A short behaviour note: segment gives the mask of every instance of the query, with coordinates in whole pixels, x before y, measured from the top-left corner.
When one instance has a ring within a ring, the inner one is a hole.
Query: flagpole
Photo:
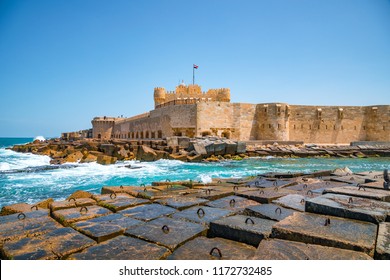
[[[195,70],[194,72],[195,68],[193,64],[193,84],[194,86],[195,77],[194,79],[194,74]]]

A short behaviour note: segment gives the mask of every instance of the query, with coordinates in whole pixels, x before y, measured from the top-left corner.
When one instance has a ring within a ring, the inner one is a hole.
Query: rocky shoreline
[[[342,169],[318,171],[311,173],[269,173],[238,179],[215,179],[210,183],[187,181],[171,182],[169,179],[146,186],[103,186],[100,195],[78,190],[63,201],[55,201],[51,198],[36,204],[20,203],[3,207],[0,218],[0,245],[1,259],[71,259],[75,260],[114,259],[172,259],[176,260],[193,259],[318,259],[344,259],[353,260],[390,259],[390,194],[388,173],[373,171],[353,174],[347,167]]]
[[[136,141],[122,140],[112,140],[102,141],[94,139],[87,139],[72,141],[67,141],[59,139],[53,139],[42,141],[37,140],[31,143],[14,146],[10,149],[17,152],[30,153],[52,157],[51,164],[58,164],[80,162],[80,163],[97,162],[101,164],[113,164],[118,161],[127,160],[154,161],[161,159],[170,159],[191,162],[215,162],[227,159],[240,160],[247,157],[265,157],[269,156],[284,157],[334,157],[343,158],[390,157],[390,144],[374,145],[365,143],[358,145],[321,145],[297,143],[258,143],[254,141],[243,142],[214,137],[192,139],[185,137],[169,137],[163,140],[140,140]]]

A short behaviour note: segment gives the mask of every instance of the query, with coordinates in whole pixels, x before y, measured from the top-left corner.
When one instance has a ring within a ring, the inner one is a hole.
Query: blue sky
[[[181,80],[191,84],[193,63],[197,64],[196,79],[203,89],[226,87],[230,88],[232,101],[253,103],[284,102],[292,104],[359,105],[390,104],[390,1],[382,0],[216,0],[116,1],[82,0],[35,1],[0,0],[0,136],[59,136],[62,131],[72,131],[91,127],[91,119],[95,116],[131,116],[153,109],[153,87],[160,86],[172,91]]]

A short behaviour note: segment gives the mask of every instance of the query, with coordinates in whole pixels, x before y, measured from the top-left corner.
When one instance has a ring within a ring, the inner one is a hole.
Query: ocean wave
[[[0,171],[16,169],[21,169],[31,167],[35,167],[39,166],[50,165],[50,157],[47,156],[37,155],[29,153],[18,153],[8,149],[0,148]]]

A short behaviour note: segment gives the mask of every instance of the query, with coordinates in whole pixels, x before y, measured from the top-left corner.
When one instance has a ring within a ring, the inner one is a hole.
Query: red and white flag
[[[198,65],[193,64],[193,68],[198,69]]]

